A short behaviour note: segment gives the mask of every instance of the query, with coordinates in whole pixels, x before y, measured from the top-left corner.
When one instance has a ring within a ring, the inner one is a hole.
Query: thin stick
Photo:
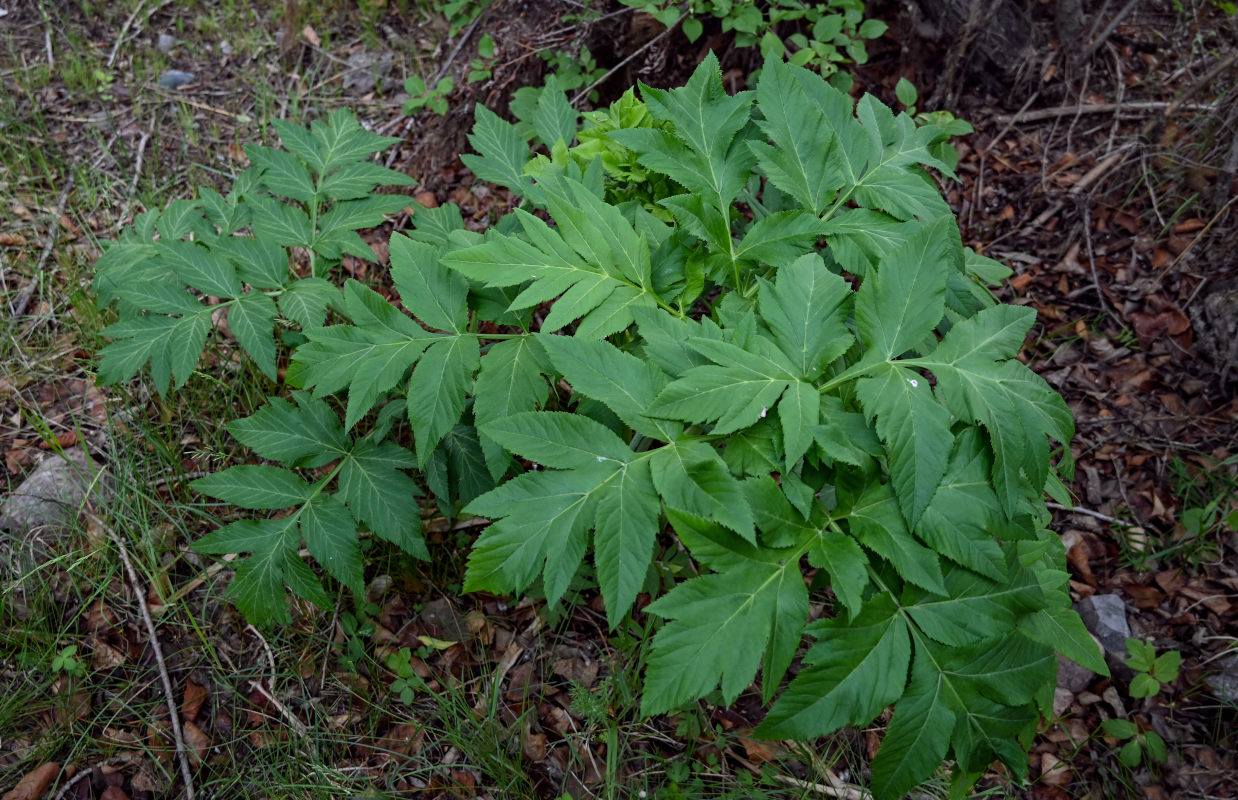
[[[273,652],[269,644],[257,628],[250,624],[244,629],[256,637],[265,649],[271,671],[271,690],[269,691],[263,686],[260,680],[253,680],[249,682],[250,686],[264,696],[267,700],[273,704],[297,734],[301,737],[306,737],[308,729],[291,711],[274,696],[274,681],[277,670]]]
[[[615,74],[638,56],[642,54],[656,43],[671,33],[690,13],[685,11],[675,22],[629,55],[596,80],[578,92],[570,101],[570,105],[575,106],[592,91]]]
[[[246,113],[237,113],[192,100],[186,97],[174,94],[158,89],[154,89],[155,93],[165,98],[179,102],[197,109],[234,119],[239,124],[248,124],[254,120]]]
[[[130,28],[139,14],[140,14],[145,4],[145,0],[140,1],[123,25],[115,41],[105,65],[109,68],[113,67],[119,48],[125,39]]]
[[[1140,0],[1130,0],[1127,4],[1117,13],[1094,41],[1084,48],[1079,57],[1079,62],[1086,62],[1094,53],[1112,34],[1122,22],[1134,9],[1138,4]]]
[[[1184,259],[1215,224],[1235,202],[1238,202],[1238,195],[1235,195],[1222,207],[1196,235],[1183,251],[1167,266],[1155,278],[1158,283]]]
[[[105,531],[118,549],[129,580],[137,599],[155,658],[163,687],[177,754],[185,789],[186,800],[194,800],[195,792],[186,749],[173,689],[157,634],[145,597],[145,592],[123,541],[117,533],[97,516],[87,510],[83,514],[91,521]]]
[[[140,762],[143,756],[135,751],[130,751],[122,755],[113,757],[92,766],[101,768],[125,765]],[[63,800],[77,783],[93,774],[93,769],[84,769],[63,784],[56,793],[54,800]]]
[[[1079,514],[1092,517],[1105,522],[1123,527],[1132,528],[1139,526],[1136,526],[1103,513],[1079,506],[1069,507],[1053,502],[1046,503],[1048,508],[1065,512]]]
[[[1041,121],[1060,117],[1128,111],[1132,112],[1167,111],[1172,108],[1193,111],[1212,112],[1217,110],[1216,104],[1180,104],[1175,108],[1175,103],[1163,101],[1115,103],[1081,104],[1045,109],[1037,109],[1009,115],[1000,115],[993,118],[996,123],[1015,123]]]
[[[1121,329],[1123,322],[1104,293],[1099,281],[1094,249],[1091,232],[1090,198],[1086,198],[1078,204],[1083,214],[1083,231],[1092,283],[1096,293],[1098,302],[1104,311],[1117,326]]]
[[[491,683],[489,692],[481,692],[473,708],[475,713],[479,714],[483,712],[488,702],[488,695],[497,695],[504,678],[524,651],[524,646],[519,643],[519,639],[513,639],[512,643],[508,646],[496,670]],[[539,613],[526,628],[522,635],[522,639],[529,640],[534,637],[544,624],[543,617]]]
[[[1116,164],[1125,158],[1125,152],[1131,147],[1127,145],[1119,148],[1094,167],[1069,189],[1068,196],[1077,197],[1093,185]],[[1065,205],[1065,200],[1058,200],[1019,232],[1026,234],[1040,227],[1059,212]]]
[[[872,797],[861,788],[847,784],[836,778],[831,773],[826,774],[837,783],[826,784],[805,781],[784,775],[776,775],[775,780],[790,786],[813,791],[826,796],[848,800],[868,800]]]
[[[13,330],[19,318],[23,316],[37,286],[45,265],[53,250],[60,227],[59,219],[63,214],[74,180],[71,167],[59,197],[53,219],[45,237],[43,248],[30,284],[20,293],[14,306],[3,337],[0,341],[10,341]]]
[[[489,7],[486,8],[469,25],[464,31],[454,48],[427,85],[427,89],[433,89],[441,80],[454,60],[471,37],[475,29],[485,16]],[[400,151],[399,147],[392,146],[383,166],[391,168]],[[403,121],[403,130],[400,138],[407,136],[414,123],[415,115],[411,115]],[[385,135],[389,129],[385,127],[379,131]]]

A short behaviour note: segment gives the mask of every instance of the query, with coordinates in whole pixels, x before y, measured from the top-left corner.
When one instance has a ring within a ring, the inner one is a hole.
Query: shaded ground
[[[209,184],[222,189],[244,164],[243,143],[272,140],[269,118],[311,119],[350,106],[375,130],[404,137],[388,163],[417,177],[423,203],[455,202],[481,228],[507,209],[504,195],[477,183],[458,160],[476,101],[501,109],[516,87],[539,81],[548,68],[539,51],[591,49],[597,76],[641,46],[644,53],[598,87],[600,103],[636,80],[675,86],[711,47],[721,52],[728,81],[739,89],[757,57],[731,49],[715,24],[695,46],[630,10],[588,25],[572,19],[577,4],[502,1],[455,31],[430,11],[337,3],[290,16],[282,3],[228,10],[136,3],[103,11],[6,5],[0,110],[0,260],[11,341],[0,341],[0,443],[10,492],[50,449],[84,446],[111,475],[112,500],[92,493],[85,522],[52,540],[5,539],[0,607],[0,790],[21,797],[157,797],[180,791],[175,739],[188,748],[199,795],[320,797],[362,794],[460,797],[856,795],[831,780],[860,782],[880,731],[852,732],[795,749],[745,738],[761,714],[758,699],[642,722],[635,713],[644,632],[637,625],[611,636],[587,593],[570,612],[459,592],[460,558],[471,532],[429,519],[434,566],[425,569],[376,551],[366,607],[342,601],[332,616],[301,608],[291,629],[264,634],[247,626],[221,598],[224,576],[184,548],[217,523],[184,483],[243,454],[221,426],[273,386],[257,375],[201,375],[167,401],[135,387],[102,393],[89,380],[101,322],[83,291],[97,247],[140,211]],[[1238,243],[1238,29],[1215,3],[1175,9],[1149,1],[1103,38],[1108,3],[1090,21],[1095,52],[1082,64],[1057,51],[1048,6],[1033,8],[1045,55],[1034,74],[995,96],[959,70],[952,110],[978,129],[960,145],[962,183],[945,187],[967,243],[1015,268],[1003,299],[1033,306],[1042,316],[1027,357],[1075,410],[1078,511],[1058,513],[1077,598],[1118,595],[1134,635],[1183,654],[1182,674],[1152,699],[1132,699],[1127,683],[1079,676],[1056,697],[1061,719],[1046,726],[1033,748],[1030,783],[1018,787],[996,773],[981,783],[1000,795],[1043,797],[1236,797],[1234,687],[1238,585],[1235,452]],[[858,87],[893,103],[896,79],[908,76],[927,98],[960,50],[923,40],[901,6],[874,8],[892,27],[857,73]],[[1100,721],[1126,716],[1168,742],[1168,764],[1123,766]],[[447,116],[401,114],[400,83],[409,74],[456,76]],[[490,78],[467,82],[482,34],[496,42]],[[194,82],[173,91],[157,84],[169,68],[194,73]],[[117,556],[112,535],[127,543],[138,573],[136,584]],[[151,610],[162,654],[154,654],[138,595]],[[370,265],[351,263],[355,276],[382,279]],[[175,691],[162,689],[160,664]]]

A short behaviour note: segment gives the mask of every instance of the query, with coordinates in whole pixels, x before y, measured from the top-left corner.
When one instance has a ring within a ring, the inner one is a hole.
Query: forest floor
[[[477,182],[459,160],[476,102],[503,111],[515,87],[540,82],[550,67],[537,53],[558,51],[590,80],[638,49],[642,55],[597,88],[603,104],[638,79],[655,86],[680,85],[710,47],[718,51],[729,84],[741,89],[758,56],[734,49],[715,23],[696,44],[617,4],[591,23],[579,3],[495,0],[475,24],[450,25],[433,3],[327,2],[290,19],[285,3],[0,2],[0,499],[62,452],[97,472],[80,514],[41,532],[0,531],[0,792],[6,800],[175,797],[191,786],[198,797],[859,797],[881,726],[796,745],[749,738],[762,710],[755,692],[728,709],[706,705],[669,717],[640,719],[637,698],[644,637],[610,633],[593,597],[559,609],[526,599],[461,594],[462,555],[476,529],[430,519],[432,566],[375,551],[364,604],[342,596],[333,614],[299,606],[289,628],[259,632],[222,599],[228,573],[187,549],[217,523],[188,480],[246,456],[222,426],[277,386],[203,372],[168,398],[133,385],[101,388],[91,381],[106,315],[95,308],[88,285],[101,240],[112,238],[139,213],[209,185],[222,190],[246,164],[243,144],[275,142],[270,119],[306,121],[343,107],[402,143],[380,159],[416,178],[419,204],[458,203],[472,227],[483,227],[507,209],[507,195]],[[857,87],[893,105],[900,76],[977,129],[959,141],[961,181],[943,186],[969,245],[1015,269],[999,296],[1039,311],[1026,360],[1066,398],[1077,419],[1075,510],[1056,509],[1055,525],[1067,547],[1075,600],[1112,596],[1132,636],[1182,656],[1181,669],[1150,698],[1131,697],[1128,672],[1110,679],[1063,669],[1054,711],[1033,743],[1027,780],[996,771],[982,779],[976,796],[1058,798],[1236,798],[1238,790],[1238,347],[1238,26],[1223,2],[1136,2],[1123,9],[1100,2],[1079,47],[1059,46],[1050,3],[1028,4],[1038,43],[1020,80],[995,88],[966,69],[978,57],[972,36],[932,43],[902,3],[869,3],[890,28],[855,72]],[[454,75],[447,113],[402,114],[404,77]],[[1135,723],[1133,741],[1100,728],[1113,717]],[[927,798],[947,795],[945,773],[920,789]],[[1164,764],[1149,749],[1149,731],[1167,742]],[[356,277],[383,278],[358,260],[344,265]],[[193,74],[188,84],[167,87],[169,69]],[[412,671],[428,687],[402,695]],[[178,748],[188,754],[191,781],[180,772]],[[483,35],[495,44],[492,57],[477,53]]]

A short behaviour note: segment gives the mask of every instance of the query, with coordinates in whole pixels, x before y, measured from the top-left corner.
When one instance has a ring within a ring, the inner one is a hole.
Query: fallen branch
[[[1139,0],[1130,0],[1127,4],[1117,12],[1097,38],[1084,48],[1080,54],[1077,63],[1086,63],[1091,57],[1108,39],[1121,23],[1134,9],[1138,4]]]
[[[271,671],[271,689],[267,690],[262,684],[261,680],[249,680],[249,685],[260,694],[277,709],[299,737],[306,738],[308,731],[307,726],[298,719],[287,707],[274,696],[274,680],[277,673],[276,664],[272,648],[256,627],[249,623],[244,630],[254,635],[259,641],[265,650]]]
[[[1078,514],[1092,517],[1110,524],[1128,528],[1136,528],[1140,527],[1103,513],[1079,506],[1070,507],[1054,502],[1045,503],[1048,508],[1065,512]]]
[[[170,723],[173,733],[175,746],[184,784],[186,800],[194,800],[195,794],[193,782],[173,688],[159,641],[150,612],[145,599],[146,593],[138,577],[123,540],[114,530],[96,515],[88,511],[83,511],[84,515],[106,533],[117,547],[129,581],[136,596],[155,659],[164,692],[165,701],[170,717]]]
[[[1197,103],[1182,103],[1162,101],[1137,101],[1139,102],[1082,104],[1043,109],[1038,109],[994,117],[994,121],[1001,123],[1015,123],[1041,121],[1066,116],[1110,113],[1182,110],[1209,112],[1214,112],[1218,110],[1217,104]]]
[[[1067,197],[1076,198],[1088,189],[1117,164],[1125,158],[1126,151],[1130,149],[1131,145],[1127,145],[1116,150],[1090,170],[1068,190]],[[1022,229],[1021,233],[1025,235],[1045,224],[1048,220],[1057,214],[1065,205],[1065,200],[1058,200]]]
[[[30,283],[19,295],[14,306],[3,337],[0,341],[11,341],[11,336],[19,318],[23,316],[37,286],[45,265],[53,251],[60,225],[59,221],[64,212],[68,197],[75,181],[70,170],[58,199],[57,206],[45,237],[42,251]]]
[[[656,36],[634,51],[604,74],[593,82],[576,93],[570,100],[570,105],[574,107],[592,91],[603,83],[637,57],[642,54],[656,43],[667,36],[686,19],[690,12],[685,11],[677,20]]]

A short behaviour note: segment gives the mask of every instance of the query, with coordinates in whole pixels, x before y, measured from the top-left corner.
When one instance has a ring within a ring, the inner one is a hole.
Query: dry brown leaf
[[[125,654],[100,638],[96,637],[91,641],[92,653],[92,667],[97,671],[104,671],[114,669],[125,664],[127,660]]]
[[[302,35],[306,41],[316,47],[321,47],[321,40],[319,36],[311,25],[306,24],[302,30]]]
[[[131,800],[129,795],[123,789],[118,786],[109,786],[99,795],[99,800]]]
[[[89,715],[91,708],[91,699],[89,694],[85,689],[75,687],[73,681],[68,676],[62,675],[52,683],[52,693],[60,699],[53,713],[54,719],[60,724],[65,724],[83,719]]]
[[[188,755],[194,766],[200,765],[204,759],[211,744],[210,737],[206,734],[192,722],[187,721],[182,724],[182,733],[185,744],[189,747]]]
[[[1064,764],[1057,756],[1049,752],[1041,753],[1041,780],[1049,785],[1058,786],[1063,786],[1069,783],[1071,779],[1071,773],[1068,765]]]
[[[41,800],[46,794],[52,783],[60,773],[60,764],[55,762],[46,762],[23,776],[16,786],[4,795],[2,800]]]
[[[530,734],[523,736],[522,751],[526,758],[534,762],[539,762],[545,759],[547,752],[547,737],[544,733]]]
[[[775,759],[787,752],[772,742],[763,741],[741,736],[739,739],[745,751],[747,759],[755,764],[761,764]]]
[[[186,721],[195,721],[208,694],[208,688],[190,680],[186,685],[181,706],[181,713]]]
[[[19,234],[7,233],[0,233],[0,246],[23,247],[27,246],[28,242],[25,238]]]

